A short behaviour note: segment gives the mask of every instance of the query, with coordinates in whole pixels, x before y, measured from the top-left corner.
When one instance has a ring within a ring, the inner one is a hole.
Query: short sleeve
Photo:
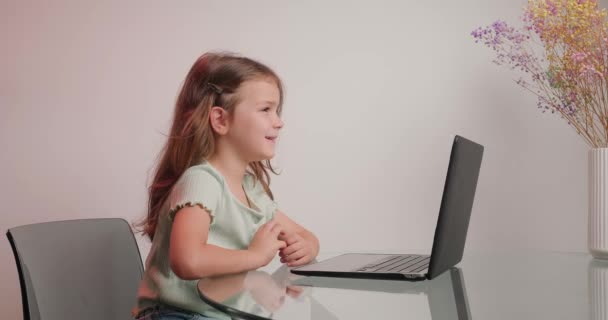
[[[222,189],[220,182],[213,174],[201,168],[192,167],[188,169],[178,180],[171,192],[168,200],[170,209],[168,216],[171,221],[177,212],[181,209],[187,206],[198,206],[208,211],[214,220],[216,210],[221,197]]]
[[[274,216],[278,207],[278,205],[276,201],[270,198],[270,197],[266,192],[260,181],[255,179],[252,175],[249,176],[250,196],[254,202],[259,208],[268,218],[270,221]]]

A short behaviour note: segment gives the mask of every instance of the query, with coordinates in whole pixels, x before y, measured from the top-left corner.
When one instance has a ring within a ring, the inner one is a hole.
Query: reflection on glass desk
[[[378,280],[304,277],[291,274],[288,268],[275,261],[262,269],[246,273],[199,280],[199,291],[202,303],[214,308],[219,319],[377,319],[381,318],[432,319],[608,319],[608,262],[594,259],[587,253],[536,252],[532,253],[503,253],[465,254],[461,263],[436,279],[417,282]]]
[[[215,316],[221,319],[352,319],[375,319],[390,316],[410,316],[420,319],[446,320],[451,319],[470,319],[469,311],[462,270],[454,267],[433,280],[416,282],[381,280],[304,277],[291,274],[286,266],[282,266],[271,273],[262,270],[199,280],[199,291],[202,301],[220,311]],[[337,302],[346,307],[346,313],[337,308]]]

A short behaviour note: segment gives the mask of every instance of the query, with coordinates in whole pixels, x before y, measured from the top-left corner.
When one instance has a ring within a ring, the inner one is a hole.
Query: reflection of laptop
[[[365,254],[345,254],[316,263],[292,269],[292,273],[310,276],[386,279],[417,280],[432,279],[458,263],[462,258],[468,226],[476,188],[484,149],[481,145],[456,135],[453,139],[450,157],[439,214],[437,222],[431,256],[425,255]]]
[[[450,275],[451,281],[451,292],[442,284],[436,285],[432,283],[435,281],[430,281],[431,284],[427,292],[429,305],[431,313],[432,320],[445,319],[471,320],[471,313],[468,301],[468,297],[466,291],[464,283],[464,277],[461,268],[452,268],[450,271],[445,273]]]
[[[373,291],[380,292],[410,294],[426,294],[429,305],[432,320],[449,320],[454,319],[463,320],[467,320],[471,319],[471,315],[466,291],[464,283],[464,276],[461,269],[455,267],[430,281],[420,282],[410,282],[363,279],[352,279],[305,277],[292,281],[292,285],[303,286],[309,286],[315,288],[330,288],[352,290]],[[311,319],[318,319],[314,317]]]

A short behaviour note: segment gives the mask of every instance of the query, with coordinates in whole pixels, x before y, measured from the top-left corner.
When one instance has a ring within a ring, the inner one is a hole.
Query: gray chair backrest
[[[135,304],[136,294],[143,272],[141,257],[133,234],[128,223],[124,219],[110,218],[106,219],[90,219],[50,222],[20,226],[8,230],[7,235],[13,249],[20,279],[24,318],[26,320],[107,319],[131,319],[130,311]]]

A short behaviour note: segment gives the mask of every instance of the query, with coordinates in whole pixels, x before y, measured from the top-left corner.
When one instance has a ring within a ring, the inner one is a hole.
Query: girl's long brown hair
[[[139,224],[139,230],[153,240],[161,208],[168,197],[174,185],[187,168],[200,163],[214,154],[216,145],[216,135],[209,122],[209,111],[214,106],[219,106],[231,113],[240,100],[237,90],[244,81],[256,79],[268,79],[274,81],[279,89],[280,97],[278,111],[280,116],[283,102],[283,89],[281,80],[270,68],[261,63],[248,58],[228,53],[206,53],[197,59],[187,75],[176,102],[173,122],[168,139],[162,150],[152,183],[148,189],[149,196],[147,217]],[[268,170],[277,174],[271,165],[269,160],[249,162],[249,168],[271,199],[275,199],[269,187],[270,181]]]

